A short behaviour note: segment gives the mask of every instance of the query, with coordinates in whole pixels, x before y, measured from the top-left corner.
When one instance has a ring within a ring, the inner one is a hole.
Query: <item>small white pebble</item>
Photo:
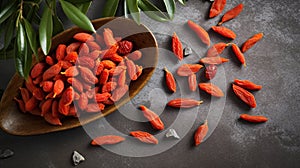
[[[79,152],[75,151],[74,150],[72,157],[74,165],[77,166],[80,162],[85,161],[85,159]]]
[[[180,138],[175,130],[171,128],[172,129],[168,129],[170,130],[166,133],[166,137],[173,137],[177,139],[181,139]]]

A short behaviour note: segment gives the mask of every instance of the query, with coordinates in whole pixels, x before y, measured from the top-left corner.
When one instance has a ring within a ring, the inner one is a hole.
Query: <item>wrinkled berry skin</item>
[[[132,42],[125,40],[118,42],[119,47],[117,51],[118,54],[121,55],[125,55],[129,54],[132,50],[133,46]]]
[[[212,65],[207,66],[206,69],[205,73],[205,77],[210,80],[214,78],[216,74],[217,70],[217,66],[212,64]]]

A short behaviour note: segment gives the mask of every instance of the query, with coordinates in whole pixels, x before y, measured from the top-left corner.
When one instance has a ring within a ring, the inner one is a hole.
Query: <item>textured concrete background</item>
[[[299,76],[300,68],[299,63],[300,59],[299,52],[300,5],[298,1],[290,0],[277,1],[273,0],[267,1],[254,0],[250,1],[244,0],[228,1],[223,13],[239,3],[244,3],[244,11],[235,19],[223,25],[235,31],[238,36],[233,42],[240,45],[247,39],[257,32],[264,32],[266,37],[245,54],[247,62],[247,68],[241,68],[233,54],[229,49],[221,55],[230,59],[229,63],[224,64],[226,97],[226,103],[221,120],[213,133],[203,144],[196,148],[192,144],[193,133],[206,116],[213,100],[200,91],[200,98],[206,102],[198,109],[198,116],[187,134],[170,149],[154,156],[144,157],[128,157],[116,154],[100,147],[91,147],[87,144],[90,140],[89,134],[86,130],[97,127],[101,121],[92,123],[82,128],[78,128],[66,131],[37,136],[21,137],[9,135],[0,130],[0,149],[9,148],[14,149],[15,155],[11,158],[0,161],[0,167],[73,167],[70,160],[73,150],[77,150],[85,156],[87,160],[78,167],[195,167],[259,167],[263,168],[286,167],[300,167],[300,160],[300,121],[299,109],[300,93]],[[209,1],[189,0],[185,8],[177,3],[177,14],[172,24],[180,25],[186,21],[181,19],[191,19],[208,29],[219,21],[220,17],[207,20],[207,16],[210,5]],[[235,78],[242,78],[251,80],[263,85],[263,90],[254,93],[259,106],[251,111],[235,97],[230,88],[230,83]],[[156,88],[165,89],[162,80],[162,67],[166,64],[171,66],[174,60],[160,59],[159,65],[149,84],[131,102],[135,105],[141,103],[155,107],[151,102],[158,98],[164,101],[165,97],[152,90]],[[140,129],[151,131],[151,125],[131,120],[122,115],[128,104],[123,108],[105,118],[116,129],[126,134],[130,131]],[[266,123],[255,125],[242,122],[237,119],[240,113],[246,113],[253,114],[263,114],[271,119]],[[13,73],[11,61],[1,61],[1,89],[5,87]],[[168,127],[175,119],[174,110],[166,108],[161,116]],[[89,12],[90,19],[99,17],[103,2],[96,1]],[[164,41],[169,38],[156,33],[161,48],[170,45]],[[213,43],[227,40],[209,31]],[[168,56],[168,52],[160,51],[161,55]],[[159,31],[159,27],[150,29],[155,32]],[[168,99],[176,95],[165,94]],[[184,79],[178,79],[178,83],[184,83]],[[199,50],[206,49],[200,45]],[[146,98],[150,95],[150,102]],[[66,23],[67,28],[71,23]],[[192,58],[186,60],[192,62]],[[184,28],[179,26],[178,29]]]

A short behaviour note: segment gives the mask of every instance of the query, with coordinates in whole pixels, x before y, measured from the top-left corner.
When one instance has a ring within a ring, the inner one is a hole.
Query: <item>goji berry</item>
[[[190,76],[190,75],[198,72],[203,66],[199,64],[184,64],[180,66],[177,70],[177,75],[182,76]]]
[[[62,124],[59,118],[57,117],[52,116],[52,114],[50,113],[46,113],[44,116],[45,121],[46,121],[50,124],[54,125],[58,125],[61,126]]]
[[[72,37],[76,40],[77,40],[81,42],[94,41],[94,37],[90,34],[81,32],[82,33],[77,33]]]
[[[142,52],[138,50],[135,50],[135,51],[127,55],[127,58],[132,59],[130,60],[136,61],[140,59],[141,59],[142,56]]]
[[[255,123],[260,123],[268,121],[268,118],[264,116],[254,116],[246,114],[241,114],[240,117],[240,119],[250,122]]]
[[[54,99],[57,95],[61,94],[64,89],[64,82],[60,79],[58,81],[57,79],[54,83],[53,90],[54,95],[53,96]]]
[[[206,57],[212,57],[219,56],[219,54],[221,54],[228,45],[228,44],[221,42],[216,44],[215,44],[211,47],[209,48],[207,52]]]
[[[19,109],[24,113],[26,113],[25,106],[25,104],[23,100],[19,99],[18,99],[15,97],[14,99],[18,104]]]
[[[194,31],[201,40],[202,42],[208,46],[210,45],[210,38],[206,30],[205,30],[199,25],[190,20],[188,20],[188,22],[187,22],[189,27]]]
[[[163,123],[158,115],[146,107],[142,105],[141,105],[138,107],[142,110],[145,117],[146,118],[148,119],[154,129],[161,130],[165,129],[164,128],[164,123]]]
[[[221,20],[222,21],[217,24],[220,25],[227,21],[228,21],[234,18],[240,14],[240,13],[243,9],[243,4],[240,4],[238,5],[225,13],[222,18]]]
[[[60,73],[61,69],[62,68],[60,63],[58,63],[53,65],[43,73],[43,81],[44,81],[48,80],[52,78],[56,75]]]
[[[133,46],[132,42],[131,42],[127,40],[122,40],[124,41],[119,41],[118,44],[119,47],[117,51],[118,54],[124,56],[122,55],[126,55],[129,54],[132,50]]]
[[[99,79],[99,84],[103,85],[104,84],[108,81],[109,75],[109,70],[108,69],[104,69],[101,73]]]
[[[82,93],[81,92],[80,97],[78,101],[78,106],[81,110],[85,110],[87,108],[88,102],[88,98],[86,94],[84,93]]]
[[[52,65],[51,66],[55,64],[53,63],[55,63],[53,58],[51,56],[47,56],[45,57],[45,61],[48,65]]]
[[[245,58],[239,47],[235,44],[232,44],[232,49],[234,53],[240,62],[245,66],[246,66],[246,63]]]
[[[212,18],[217,16],[221,13],[224,8],[226,4],[226,0],[214,0],[210,9],[209,18]]]
[[[137,78],[136,71],[136,67],[133,61],[128,59],[124,60],[126,61],[127,71],[130,79],[132,80],[136,80]]]
[[[249,49],[259,41],[262,39],[263,35],[263,33],[260,33],[256,34],[246,41],[242,46],[241,50],[243,53],[247,51]]]
[[[42,100],[45,98],[45,95],[42,89],[40,88],[36,88],[33,92],[32,94],[36,99],[41,101]]]
[[[66,50],[66,54],[68,54],[72,52],[77,52],[77,51],[79,48],[81,44],[81,42],[75,42],[71,43],[71,44],[67,46]]]
[[[234,84],[232,86],[234,92],[241,100],[247,104],[252,108],[255,108],[256,106],[256,102],[255,98],[252,93],[251,93],[244,89]]]
[[[151,134],[147,132],[139,131],[134,131],[130,132],[130,134],[131,135],[136,138],[142,142],[152,144],[158,144],[158,140]]]
[[[236,34],[231,30],[230,29],[223,26],[212,26],[212,30],[221,35],[224,37],[231,38],[229,39],[234,39],[236,38]]]
[[[165,72],[166,84],[169,90],[174,93],[175,91],[176,93],[176,84],[173,74],[167,70],[166,66],[164,69]]]
[[[175,32],[174,31],[172,38],[172,50],[176,57],[180,60],[184,59],[183,58],[183,49],[182,44],[179,38]]]
[[[33,96],[26,102],[25,103],[25,110],[29,112],[36,108],[38,105],[38,100]]]
[[[128,85],[125,84],[125,85],[118,87],[114,90],[111,97],[110,98],[111,100],[115,102],[121,99],[127,92],[129,88]]]
[[[194,135],[195,146],[197,146],[202,142],[204,138],[207,134],[208,130],[208,126],[207,121],[206,119],[205,123],[200,126],[199,126]]]
[[[65,44],[59,44],[56,50],[56,55],[55,53],[56,58],[58,61],[63,60],[66,54],[66,48],[67,48]]]
[[[189,108],[193,107],[198,106],[204,102],[202,101],[200,101],[188,98],[177,98],[175,99],[174,99],[168,102],[167,105],[171,107],[178,108]]]
[[[88,43],[82,43],[79,48],[78,53],[79,57],[86,56],[89,54],[89,48],[87,44]]]
[[[248,80],[242,80],[236,79],[235,78],[234,83],[245,89],[254,90],[258,90],[262,89],[262,86],[260,85],[258,85]]]
[[[80,66],[78,66],[80,73],[81,76],[84,81],[90,84],[94,84],[98,83],[98,79],[89,68],[84,67]]]
[[[197,86],[197,82],[196,75],[194,74],[190,74],[192,75],[188,76],[188,80],[189,88],[191,91],[196,91]]]
[[[199,83],[199,88],[204,91],[213,96],[218,97],[223,97],[224,95],[223,91],[217,86],[211,83]]]
[[[115,82],[108,82],[106,83],[102,86],[102,93],[114,91],[112,90],[116,89],[117,85],[117,83]]]
[[[95,145],[93,146],[99,145],[99,146],[103,145],[107,145],[116,144],[121,142],[125,140],[126,139],[120,136],[112,135],[106,135],[104,136],[99,136],[95,138],[91,141],[91,145]]]
[[[217,66],[213,64],[208,66],[207,65],[205,72],[205,77],[210,80],[214,78],[217,72]]]
[[[118,42],[114,39],[113,34],[113,32],[108,28],[104,28],[103,37],[105,43],[107,47],[109,47],[116,44]]]
[[[53,81],[43,81],[41,84],[42,87],[44,92],[52,92],[53,90],[53,85],[54,85]]]
[[[44,63],[38,63],[36,64],[35,64],[31,70],[30,74],[33,79],[39,76],[43,73],[45,68],[46,68],[46,64]]]
[[[97,51],[101,50],[101,48],[95,41],[87,41],[86,43],[89,48],[90,51],[99,50]]]
[[[229,61],[230,60],[222,57],[217,56],[215,57],[205,57],[201,59],[200,58],[200,63],[207,64],[214,64],[218,65],[216,64],[221,64]]]

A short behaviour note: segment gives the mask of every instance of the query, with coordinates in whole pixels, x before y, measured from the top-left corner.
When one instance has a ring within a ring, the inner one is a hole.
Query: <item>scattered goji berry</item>
[[[208,46],[210,45],[210,38],[206,30],[205,30],[199,25],[190,20],[188,20],[188,22],[187,22],[189,27],[194,31],[201,40],[202,42]]]
[[[101,146],[102,145],[107,145],[116,144],[121,142],[125,140],[126,139],[120,136],[112,135],[106,135],[104,136],[99,136],[95,138],[91,141],[91,145],[97,146],[97,145]]]
[[[208,126],[207,121],[206,119],[205,123],[200,126],[199,126],[194,135],[195,146],[197,146],[202,142],[208,131]]]
[[[136,138],[142,142],[152,144],[158,144],[158,140],[151,134],[147,132],[139,131],[134,131],[130,132],[130,134],[131,135]]]
[[[202,101],[200,101],[188,98],[177,98],[175,99],[174,99],[168,102],[167,105],[171,107],[178,108],[191,108],[197,106],[198,106],[204,102]]]
[[[144,116],[148,119],[154,129],[161,130],[165,129],[164,128],[164,123],[163,123],[158,115],[143,105],[140,105],[139,107],[143,112]]]
[[[204,91],[213,96],[218,97],[223,97],[224,95],[223,91],[217,86],[211,83],[199,83],[199,88]]]
[[[182,44],[179,38],[175,32],[174,31],[172,38],[172,50],[176,57],[180,60],[184,59],[183,58],[183,49]]]

